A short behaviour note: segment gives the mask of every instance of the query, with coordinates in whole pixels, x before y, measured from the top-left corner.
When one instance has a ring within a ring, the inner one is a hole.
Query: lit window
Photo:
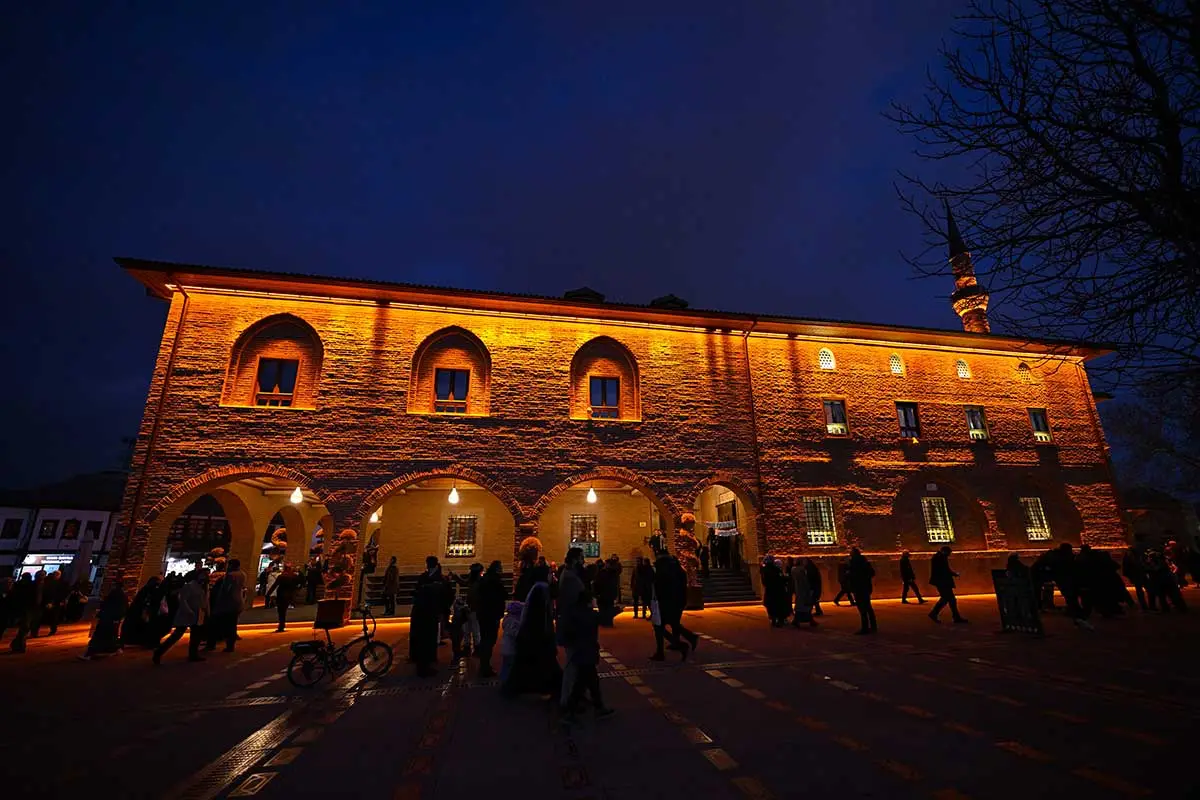
[[[848,428],[844,401],[840,400],[823,400],[827,433],[830,435],[848,435]]]
[[[899,425],[900,437],[915,439],[919,437],[920,433],[918,410],[917,404],[912,402],[897,402],[896,407]]]
[[[476,535],[477,517],[473,515],[451,515],[448,520],[446,546],[446,557],[474,557],[476,550]]]
[[[833,370],[837,367],[833,353],[828,348],[823,348],[818,352],[819,365],[822,370]]]
[[[829,496],[803,497],[803,506],[807,531],[808,545],[836,545],[836,534],[832,500]]]
[[[48,519],[42,521],[39,528],[38,539],[51,539],[56,537],[58,525],[58,520],[52,520]]]
[[[1035,441],[1045,443],[1052,442],[1052,437],[1045,409],[1030,408],[1028,411]]]
[[[1048,521],[1046,517],[1041,499],[1037,497],[1022,497],[1020,500],[1024,515],[1026,533],[1030,541],[1042,541],[1051,539],[1051,533]]]
[[[897,375],[902,375],[904,372],[904,366],[901,357],[897,354],[892,353],[889,358],[889,368],[891,373]]]
[[[435,370],[435,411],[442,413],[466,413],[470,374],[469,370],[439,368]]]
[[[968,427],[969,439],[977,441],[986,441],[989,437],[984,408],[979,406],[966,406],[965,411]]]
[[[299,360],[267,358],[259,358],[255,402],[259,406],[288,407],[292,406],[298,371]]]
[[[941,497],[922,497],[922,508],[928,540],[931,543],[951,543],[955,540],[950,516],[945,498]]]
[[[570,547],[581,547],[584,558],[598,558],[600,554],[600,546],[598,540],[598,519],[596,515],[578,514],[571,514],[570,519]]]
[[[23,525],[24,520],[20,518],[8,518],[4,520],[2,529],[0,529],[0,538],[11,539],[19,538]]]
[[[1032,383],[1032,375],[1030,367],[1024,363],[1020,363],[1017,368],[1017,376],[1019,381],[1025,383]]]
[[[972,376],[970,369],[965,360],[960,359],[956,361],[956,373],[959,378],[964,379],[968,379]]]
[[[619,418],[620,379],[616,377],[601,377],[591,376],[590,381],[590,394],[591,416],[595,418],[603,418],[614,419]]]

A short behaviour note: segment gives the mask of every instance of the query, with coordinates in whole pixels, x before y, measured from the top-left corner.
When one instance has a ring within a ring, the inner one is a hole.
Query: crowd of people
[[[25,652],[27,638],[37,638],[42,635],[42,627],[46,627],[46,635],[53,636],[58,632],[59,624],[79,621],[83,616],[92,588],[90,583],[82,578],[71,582],[59,569],[50,572],[40,569],[33,573],[24,573],[16,580],[7,577],[0,579],[0,641],[11,627],[17,632],[9,647],[14,652]]]

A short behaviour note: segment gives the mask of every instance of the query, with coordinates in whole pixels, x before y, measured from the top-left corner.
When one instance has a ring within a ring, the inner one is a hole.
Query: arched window
[[[1020,382],[1025,383],[1032,383],[1032,375],[1030,367],[1025,363],[1021,362],[1017,368],[1017,377]]]
[[[610,337],[602,336],[591,340],[579,348],[572,360],[570,380],[570,417],[575,419],[641,420],[639,379],[636,359],[626,347]]]
[[[904,372],[904,366],[901,358],[898,354],[894,353],[889,356],[889,368],[891,373],[897,375],[902,375]]]
[[[265,407],[315,408],[323,357],[323,349],[319,336],[307,322],[291,314],[281,314],[263,320],[247,329],[234,344],[222,397],[222,404]]]
[[[956,361],[956,373],[959,378],[963,379],[967,379],[971,378],[971,372],[969,366],[965,360],[960,359]]]
[[[490,354],[484,344],[475,335],[460,327],[451,327],[436,332],[425,339],[415,352],[408,389],[407,406],[409,412],[454,415],[485,416],[489,413],[490,391]]]
[[[827,348],[823,348],[819,350],[818,357],[820,368],[824,370],[832,370],[836,369],[836,362],[832,351]]]

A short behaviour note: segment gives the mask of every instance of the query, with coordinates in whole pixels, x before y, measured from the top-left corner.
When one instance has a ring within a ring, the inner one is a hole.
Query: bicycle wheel
[[[316,684],[326,674],[326,666],[323,659],[316,653],[297,653],[289,664],[287,671],[287,677],[292,684],[299,688],[307,688]]]
[[[358,660],[362,672],[369,677],[377,678],[383,675],[389,670],[393,660],[393,652],[391,647],[384,642],[372,641],[364,645],[360,651]]]

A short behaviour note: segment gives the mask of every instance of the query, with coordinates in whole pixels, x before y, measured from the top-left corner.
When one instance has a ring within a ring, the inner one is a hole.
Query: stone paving
[[[294,690],[284,676],[290,641],[313,635],[303,624],[283,634],[248,628],[236,654],[212,653],[204,664],[188,664],[182,643],[155,669],[145,651],[80,663],[86,631],[78,628],[32,642],[28,654],[0,656],[8,725],[0,781],[16,797],[194,798],[327,796],[405,798],[514,797],[565,798],[976,797],[1197,797],[1190,764],[1200,710],[1195,669],[1200,615],[1135,615],[1082,630],[1053,615],[1042,639],[999,633],[994,598],[964,599],[971,625],[932,624],[923,613],[931,607],[878,602],[879,635],[857,637],[855,610],[829,606],[818,630],[770,629],[759,606],[728,607],[687,614],[684,623],[704,637],[687,664],[649,662],[654,639],[648,623],[624,615],[603,634],[602,689],[616,716],[564,729],[546,703],[534,698],[505,701],[491,682],[476,680],[474,666],[442,667],[435,679],[418,680],[404,661],[407,625],[383,621],[378,634],[397,648],[397,666],[380,680],[364,680],[356,667],[313,690]]]

